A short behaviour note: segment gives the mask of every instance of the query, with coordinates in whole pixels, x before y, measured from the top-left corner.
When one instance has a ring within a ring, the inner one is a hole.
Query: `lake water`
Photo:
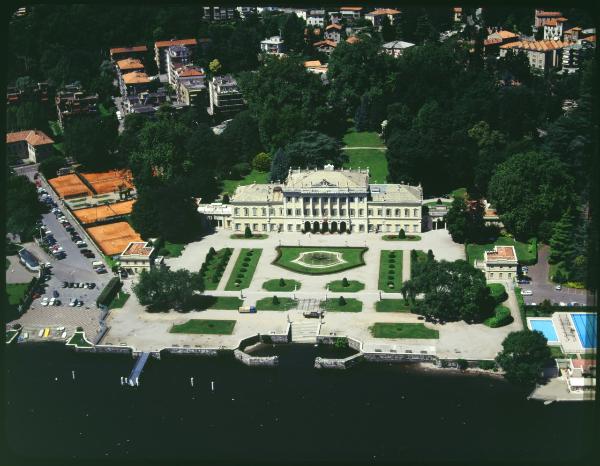
[[[134,363],[130,356],[76,353],[62,345],[47,344],[7,346],[5,379],[7,444],[16,455],[34,458],[167,459],[303,461],[316,460],[329,461],[426,460],[537,459],[577,461],[579,453],[586,450],[584,433],[590,433],[589,418],[593,409],[591,402],[555,403],[548,405],[526,399],[526,394],[502,380],[490,377],[450,375],[416,370],[415,366],[364,364],[347,371],[316,370],[312,366],[317,349],[311,346],[283,346],[278,349],[281,365],[276,368],[250,368],[229,357],[214,358],[171,356],[149,360],[136,388],[120,386],[120,377],[128,375]]]

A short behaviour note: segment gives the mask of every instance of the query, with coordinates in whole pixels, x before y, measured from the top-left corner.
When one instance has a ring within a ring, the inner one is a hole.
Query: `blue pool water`
[[[583,347],[587,349],[596,347],[597,337],[597,314],[593,313],[572,313],[571,316]]]
[[[558,338],[553,324],[550,319],[529,319],[530,326],[533,331],[540,331],[546,338],[550,342],[557,342]]]

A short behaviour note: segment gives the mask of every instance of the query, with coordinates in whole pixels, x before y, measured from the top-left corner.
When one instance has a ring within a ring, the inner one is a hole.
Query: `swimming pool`
[[[571,313],[571,316],[580,340],[583,347],[587,349],[592,348],[596,348],[597,336],[597,314],[593,313]]]
[[[557,334],[551,319],[533,319],[529,319],[529,324],[532,331],[539,331],[545,336],[549,343],[552,342],[558,342]]]

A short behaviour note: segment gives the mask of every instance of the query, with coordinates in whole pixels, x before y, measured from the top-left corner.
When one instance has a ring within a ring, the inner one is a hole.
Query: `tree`
[[[217,59],[213,59],[209,64],[209,71],[215,75],[217,75],[222,67],[220,61]]]
[[[385,98],[380,88],[372,88],[363,95],[355,114],[355,126],[357,131],[379,131],[381,127],[381,123],[386,119],[386,103]]]
[[[342,281],[342,286],[344,287],[348,287],[349,285],[348,279],[345,276]]]
[[[46,179],[53,178],[57,176],[57,171],[61,168],[67,166],[67,161],[63,156],[55,154],[45,159],[40,163],[39,168],[39,172],[41,172]]]
[[[275,153],[271,163],[270,180],[272,182],[283,182],[287,178],[290,165],[290,161],[289,157],[285,151],[280,147]]]
[[[457,243],[466,243],[468,235],[467,216],[467,205],[465,199],[460,197],[455,197],[449,210],[446,216],[446,224],[453,241]]]
[[[115,150],[117,146],[118,134],[118,122],[115,115],[108,117],[90,117],[72,118],[66,122],[64,132],[64,149],[67,156],[72,157],[80,163],[87,169],[92,171],[96,170],[101,171],[116,167]]]
[[[549,242],[551,249],[551,253],[548,261],[555,264],[563,262],[569,264],[575,259],[574,238],[576,220],[571,208],[568,208],[561,217],[559,221],[554,224],[553,232]]]
[[[253,168],[257,170],[262,172],[266,172],[270,170],[272,160],[270,154],[263,152],[259,152],[254,158],[252,162]]]
[[[25,176],[16,175],[7,169],[6,186],[6,228],[7,232],[20,235],[22,242],[29,241],[36,226],[36,222],[41,219],[41,214],[46,212],[46,208],[39,202],[37,192],[34,184],[29,181]]]
[[[240,163],[250,163],[255,156],[263,150],[263,146],[260,139],[258,124],[252,113],[246,110],[237,114],[227,126],[218,140],[223,141],[220,145],[220,155],[219,159],[221,163],[225,167]]]
[[[488,183],[493,173],[493,168],[504,160],[504,151],[506,147],[506,139],[504,134],[496,130],[492,130],[486,121],[480,121],[472,127],[467,132],[470,139],[476,143],[477,149],[475,160],[473,185],[477,194],[483,194],[487,192]]]
[[[490,181],[488,192],[490,200],[498,211],[501,220],[509,232],[513,233],[518,239],[527,239],[536,235],[547,241],[551,234],[551,226],[574,201],[574,184],[563,163],[551,156],[538,152],[531,152],[515,154],[498,166]],[[523,182],[528,179],[537,181],[534,183]]]
[[[505,377],[513,383],[529,387],[541,380],[542,369],[551,356],[550,350],[547,344],[547,340],[541,332],[536,331],[522,330],[524,331],[512,332],[504,339],[502,344],[503,350],[496,356],[496,361],[505,372]]]
[[[469,365],[467,360],[463,359],[458,359],[456,362],[459,369],[463,371],[467,369]]]
[[[406,236],[405,232],[403,228],[401,228],[398,234],[398,238],[401,239],[405,239],[406,237]]]
[[[388,42],[394,40],[396,37],[396,29],[391,23],[387,15],[384,15],[383,19],[381,23],[381,35],[384,42]]]
[[[247,226],[245,227],[244,236],[246,238],[251,238],[252,236],[252,232],[249,226]]]
[[[279,286],[282,287],[284,287],[286,284],[285,280],[282,278],[280,278],[279,282]]]
[[[326,164],[331,164],[340,167],[346,159],[345,155],[341,150],[338,141],[324,134],[314,131],[302,131],[296,135],[290,143],[285,146],[285,152],[289,158],[291,167],[312,168],[322,168]]]
[[[192,302],[195,291],[203,291],[204,287],[201,275],[184,269],[174,271],[164,268],[153,268],[148,271],[144,269],[139,277],[138,282],[134,285],[133,290],[141,305],[148,306],[150,311],[164,311],[172,308],[179,311],[187,309]]]
[[[275,295],[274,297],[273,295],[272,304],[275,305],[279,305],[280,303],[280,302],[279,298]]]
[[[304,47],[304,35],[305,21],[293,13],[285,14],[285,18],[281,32],[282,38],[284,41],[287,49],[291,51],[300,52]]]

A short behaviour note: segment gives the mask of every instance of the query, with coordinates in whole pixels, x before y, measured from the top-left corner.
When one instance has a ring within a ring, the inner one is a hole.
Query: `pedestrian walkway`
[[[320,321],[317,319],[307,319],[302,317],[300,318],[304,320],[296,320],[291,323],[291,332],[292,342],[303,343],[316,343],[317,339],[316,338],[319,332],[320,326]]]
[[[410,267],[411,263],[410,258],[410,251],[406,250],[404,251],[403,252],[403,258],[402,277],[402,281],[405,282],[409,280],[410,280]]]
[[[224,291],[232,271],[240,253],[241,249],[234,249],[234,250],[224,271],[220,281],[217,288],[218,291]]]

